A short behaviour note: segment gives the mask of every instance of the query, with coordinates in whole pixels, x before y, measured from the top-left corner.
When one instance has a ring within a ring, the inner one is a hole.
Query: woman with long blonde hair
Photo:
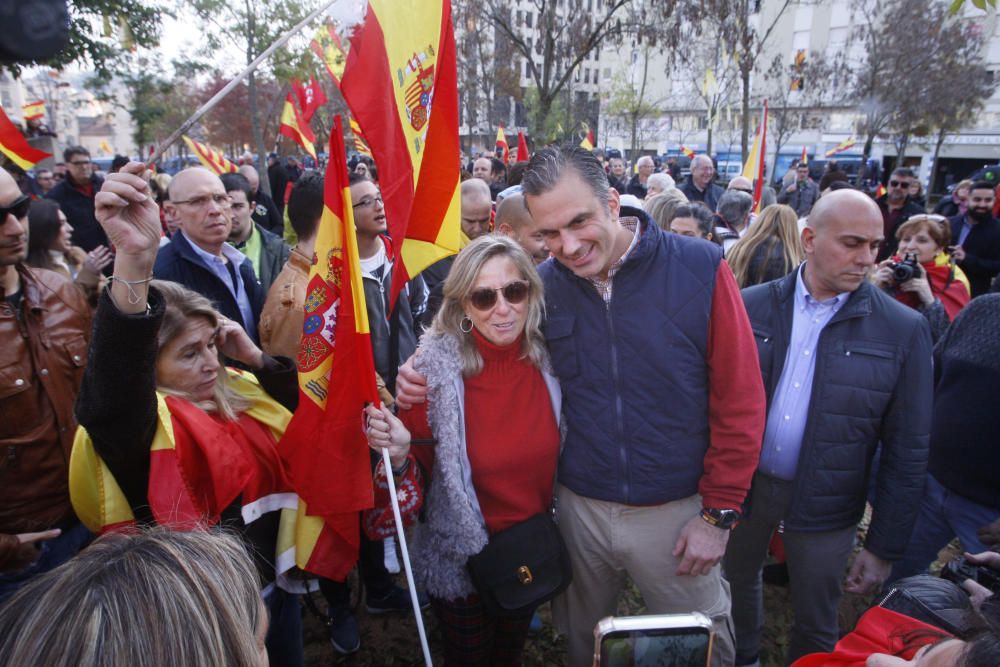
[[[775,204],[765,208],[743,237],[730,249],[726,259],[734,273],[739,287],[744,288],[783,277],[796,268],[804,259],[798,227],[798,217],[793,209],[785,205]]]

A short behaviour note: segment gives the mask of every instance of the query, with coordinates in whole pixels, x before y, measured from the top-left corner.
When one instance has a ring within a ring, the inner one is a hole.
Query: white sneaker
[[[397,574],[402,570],[397,556],[396,547],[396,541],[394,537],[390,537],[383,540],[384,552],[384,565],[388,573]]]

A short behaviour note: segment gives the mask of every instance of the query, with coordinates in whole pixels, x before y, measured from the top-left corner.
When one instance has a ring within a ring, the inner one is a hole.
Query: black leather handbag
[[[539,605],[553,598],[568,587],[572,580],[572,572],[568,550],[550,513],[538,514],[492,536],[482,551],[468,559],[467,565],[472,580],[488,613],[502,616],[525,615],[531,613]]]

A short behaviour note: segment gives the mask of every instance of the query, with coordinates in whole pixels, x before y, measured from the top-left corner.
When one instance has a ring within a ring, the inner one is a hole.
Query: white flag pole
[[[398,537],[411,600],[426,667],[432,667],[432,662],[423,621],[422,614],[413,577],[411,564],[396,490],[388,448],[382,448],[382,456]]]

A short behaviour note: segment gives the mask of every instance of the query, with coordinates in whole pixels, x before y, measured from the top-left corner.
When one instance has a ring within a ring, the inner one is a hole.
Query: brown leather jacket
[[[0,300],[0,570],[4,569],[5,556],[12,557],[6,536],[52,528],[73,516],[68,489],[68,463],[77,422],[73,410],[87,358],[87,345],[90,335],[91,313],[83,295],[73,282],[52,271],[17,265],[21,283],[21,302],[17,313],[5,298]]]

